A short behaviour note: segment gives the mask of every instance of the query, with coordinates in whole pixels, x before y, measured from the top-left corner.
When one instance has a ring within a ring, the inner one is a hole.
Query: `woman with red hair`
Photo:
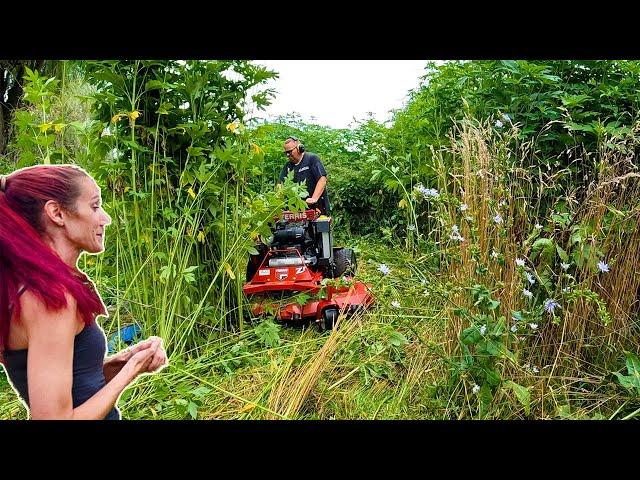
[[[120,419],[120,414],[115,406],[122,391],[142,373],[159,371],[168,361],[160,338],[152,337],[105,360],[106,340],[104,332],[95,322],[98,315],[107,315],[106,308],[90,279],[76,267],[81,252],[96,254],[103,251],[105,228],[110,222],[109,216],[102,210],[100,189],[88,173],[75,165],[42,165],[18,170],[7,176],[0,176],[0,359],[13,386],[29,410],[32,419]]]

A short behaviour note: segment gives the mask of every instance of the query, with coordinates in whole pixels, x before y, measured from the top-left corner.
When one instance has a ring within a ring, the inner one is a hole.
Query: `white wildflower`
[[[378,268],[379,271],[385,275],[388,275],[390,272],[391,271],[389,267],[385,264],[380,264]]]
[[[123,156],[123,152],[120,151],[116,148],[111,149],[106,155],[106,160],[108,161],[112,161],[117,160]]]

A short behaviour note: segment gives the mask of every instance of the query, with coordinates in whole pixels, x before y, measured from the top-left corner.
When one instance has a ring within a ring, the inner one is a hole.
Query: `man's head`
[[[304,149],[300,142],[296,137],[290,136],[285,140],[284,145],[284,153],[292,163],[297,164],[301,159],[303,155]]]

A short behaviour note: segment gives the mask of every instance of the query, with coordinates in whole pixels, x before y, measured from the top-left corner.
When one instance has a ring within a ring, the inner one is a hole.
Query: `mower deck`
[[[331,286],[327,287],[327,296],[323,299],[314,298],[302,305],[295,303],[289,303],[285,300],[280,301],[268,296],[257,296],[256,301],[252,305],[252,313],[257,316],[272,313],[281,321],[299,321],[310,320],[318,322],[322,321],[322,314],[327,309],[332,309],[348,314],[352,314],[358,310],[368,308],[373,302],[373,298],[367,285],[356,280],[351,286],[343,287],[337,287]],[[306,291],[315,296],[320,290],[322,286],[317,283],[313,285],[292,281],[286,282],[282,281],[275,284],[253,284],[253,294],[272,292],[287,292]]]

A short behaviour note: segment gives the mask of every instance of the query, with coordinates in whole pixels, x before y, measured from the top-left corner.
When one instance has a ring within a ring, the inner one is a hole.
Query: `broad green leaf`
[[[409,342],[405,336],[398,332],[394,331],[395,332],[392,332],[389,338],[389,343],[397,347],[409,343]]]
[[[558,245],[556,245],[556,249],[561,260],[566,263],[569,259],[568,255],[564,249]]]
[[[197,418],[197,411],[198,407],[196,403],[192,402],[190,402],[188,406],[188,411],[192,418],[195,419]]]
[[[462,343],[468,345],[477,343],[482,337],[477,327],[473,326],[467,328],[461,332],[461,339]]]
[[[533,243],[530,258],[532,262],[537,257],[539,253],[541,258],[547,263],[551,263],[554,253],[554,245],[553,241],[547,238],[540,238]]]
[[[514,382],[508,379],[505,383],[507,387],[512,389],[516,396],[519,402],[524,406],[526,415],[529,415],[530,411],[530,393],[529,389]]]

